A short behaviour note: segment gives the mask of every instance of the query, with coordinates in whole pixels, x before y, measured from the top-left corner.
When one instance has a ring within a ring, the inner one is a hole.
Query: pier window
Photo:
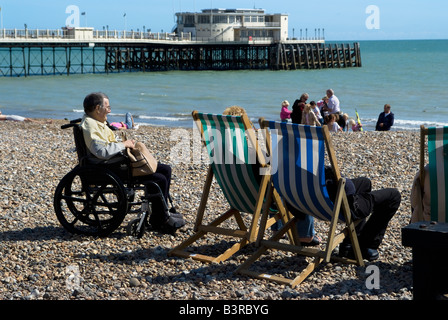
[[[210,16],[208,15],[201,15],[199,16],[198,17],[198,23],[201,24],[210,24]]]
[[[216,24],[227,24],[227,16],[221,15],[216,15],[214,16],[213,17],[213,23]]]
[[[184,23],[185,25],[194,26],[195,22],[195,18],[194,15],[185,15],[184,19]]]

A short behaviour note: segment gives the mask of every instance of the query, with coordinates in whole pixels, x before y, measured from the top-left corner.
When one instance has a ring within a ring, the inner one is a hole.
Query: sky
[[[389,40],[412,39],[448,39],[448,20],[446,16],[448,9],[448,0],[324,0],[314,1],[292,0],[225,0],[127,0],[67,0],[0,0],[0,24],[4,29],[24,29],[25,23],[29,29],[61,29],[74,13],[67,8],[77,7],[81,13],[78,25],[91,27],[100,30],[107,26],[112,30],[138,30],[149,29],[153,32],[171,32],[175,24],[175,12],[198,12],[203,9],[216,8],[250,8],[265,9],[267,13],[285,13],[289,15],[289,37],[299,37],[301,29],[304,36],[306,30],[311,37],[317,30],[321,30],[327,41],[350,40]]]

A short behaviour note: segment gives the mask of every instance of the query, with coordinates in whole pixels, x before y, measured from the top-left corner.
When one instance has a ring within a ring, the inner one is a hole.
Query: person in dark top
[[[384,112],[380,113],[378,120],[376,124],[376,131],[389,131],[393,125],[394,123],[394,115],[391,111],[391,107],[389,104],[385,104],[384,108]]]
[[[373,261],[379,258],[378,248],[382,242],[389,223],[398,210],[401,203],[401,195],[397,188],[385,188],[376,190],[372,190],[372,183],[370,179],[365,177],[358,177],[353,179],[346,178],[346,182],[345,189],[349,205],[352,218],[356,221],[361,220],[356,229],[357,235],[363,258],[370,261]],[[333,202],[336,197],[337,189],[337,182],[331,170],[328,166],[325,170],[326,183],[329,195]],[[339,255],[343,257],[354,258],[353,249],[347,237],[341,244],[339,248]]]
[[[291,122],[297,124],[301,124],[303,110],[309,97],[310,96],[306,93],[305,93],[301,95],[300,99],[297,99],[294,103],[292,107],[291,120]]]

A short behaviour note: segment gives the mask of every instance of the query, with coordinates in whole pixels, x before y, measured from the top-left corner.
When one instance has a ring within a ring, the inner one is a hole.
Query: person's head
[[[99,92],[95,92],[88,95],[86,97],[83,104],[85,113],[91,117],[98,121],[103,122],[107,121],[107,116],[111,111],[108,96],[103,93]]]
[[[315,108],[316,104],[316,102],[315,101],[311,101],[310,104],[312,108]]]
[[[240,116],[246,115],[247,114],[245,109],[239,106],[232,106],[227,108],[226,108],[223,113],[223,115]]]
[[[336,120],[336,115],[334,114],[330,114],[328,117],[328,122],[335,122]]]
[[[328,98],[329,98],[334,95],[334,93],[333,89],[328,89],[326,92]]]
[[[289,101],[285,100],[282,102],[282,107],[288,107],[290,105]]]
[[[308,100],[309,96],[307,93],[303,93],[300,98],[300,99],[302,102],[306,102]]]
[[[385,104],[384,107],[384,111],[385,113],[389,113],[391,110],[391,106],[389,104]]]
[[[349,119],[349,126],[353,127],[353,126],[357,125],[356,124],[354,120],[355,119]]]
[[[346,122],[348,120],[349,116],[347,113],[344,113],[342,116],[342,117]]]
[[[303,110],[304,113],[308,113],[311,112],[311,104],[306,104]]]

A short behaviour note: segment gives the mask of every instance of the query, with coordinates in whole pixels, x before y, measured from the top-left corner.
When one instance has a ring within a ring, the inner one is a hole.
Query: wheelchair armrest
[[[97,165],[111,165],[121,163],[128,163],[129,159],[127,155],[123,153],[121,153],[107,160],[102,160],[91,155],[86,156],[85,159],[87,163]]]
[[[63,125],[62,124],[61,129],[65,129],[73,127],[79,124],[82,120],[81,118],[73,120],[68,124]]]

